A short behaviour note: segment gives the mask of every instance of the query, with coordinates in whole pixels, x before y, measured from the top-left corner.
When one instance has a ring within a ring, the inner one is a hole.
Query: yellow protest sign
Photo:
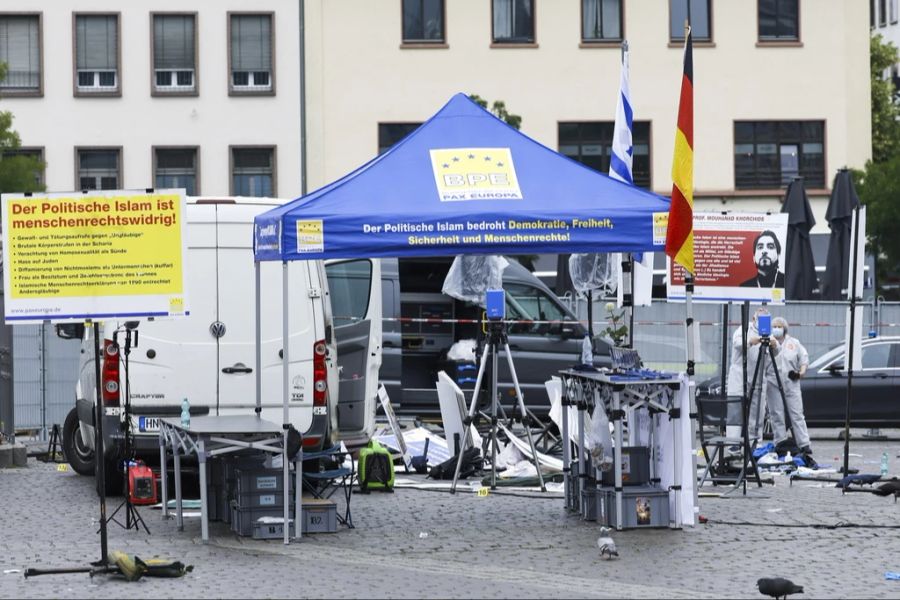
[[[4,195],[2,201],[6,320],[20,322],[46,320],[85,319],[115,316],[164,316],[185,314],[184,251],[184,196],[182,190],[163,190],[157,193],[142,193],[115,191],[84,194]]]

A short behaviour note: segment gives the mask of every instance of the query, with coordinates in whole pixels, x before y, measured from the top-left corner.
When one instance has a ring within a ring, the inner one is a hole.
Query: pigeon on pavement
[[[602,527],[600,528],[601,536],[597,542],[600,552],[602,558],[608,560],[619,556],[617,550],[614,540],[608,535],[611,531],[611,528]]]
[[[756,583],[761,594],[776,598],[786,598],[789,594],[804,593],[803,587],[795,584],[791,581],[783,578],[760,578]]]

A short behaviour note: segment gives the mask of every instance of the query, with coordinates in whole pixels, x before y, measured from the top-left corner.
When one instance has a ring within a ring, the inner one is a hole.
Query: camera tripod
[[[527,411],[513,362],[506,331],[506,324],[500,320],[489,320],[488,325],[488,339],[483,351],[468,414],[463,422],[465,439],[458,451],[458,457],[450,492],[455,493],[458,480],[464,458],[464,449],[472,445],[471,426],[475,419],[479,396],[489,355],[491,356],[491,428],[488,442],[491,447],[491,490],[496,489],[496,455],[499,444],[497,433],[498,418],[497,413],[499,403],[498,384],[498,352],[501,348],[505,351],[516,394],[520,414],[528,440],[533,460],[538,476],[542,492],[546,490],[530,426],[531,419]]]
[[[765,377],[766,362],[767,354],[772,362],[773,371],[775,375],[778,390],[782,403],[786,433],[791,430],[790,416],[787,405],[784,389],[775,356],[774,349],[770,343],[770,335],[760,336],[760,348],[749,395],[745,394],[748,399],[747,405],[744,409],[743,432],[745,446],[745,452],[749,450],[749,408],[756,390],[757,382],[760,381],[760,387],[765,384],[760,380]],[[754,417],[754,431],[755,439],[761,438],[759,430],[764,412],[762,388],[760,392],[756,413]]]
[[[112,521],[127,530],[133,529],[140,530],[141,525],[149,535],[149,529],[131,500],[129,474],[131,463],[134,457],[133,438],[131,419],[129,360],[131,349],[138,346],[138,332],[135,328],[134,322],[126,322],[125,329],[125,337],[123,350],[124,354],[125,387],[124,424],[124,457],[122,469],[123,473],[123,489],[124,499],[108,518],[107,522]],[[124,508],[125,510],[125,520],[124,524],[115,518],[117,513]],[[118,336],[120,332],[116,331],[113,335],[113,343],[118,347]]]

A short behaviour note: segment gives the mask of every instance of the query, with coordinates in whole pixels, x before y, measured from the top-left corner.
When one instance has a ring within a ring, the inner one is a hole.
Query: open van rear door
[[[326,262],[326,269],[338,358],[338,375],[339,383],[337,413],[339,437],[349,445],[360,445],[366,443],[374,433],[375,413],[379,369],[382,361],[382,299],[380,262],[376,259],[340,259]]]

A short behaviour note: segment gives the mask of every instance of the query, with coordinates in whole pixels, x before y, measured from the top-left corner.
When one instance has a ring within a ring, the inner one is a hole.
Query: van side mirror
[[[85,327],[83,323],[66,323],[55,325],[56,335],[62,339],[76,339],[81,340],[84,336]]]
[[[834,376],[838,376],[844,370],[844,366],[843,362],[839,361],[833,363],[829,365],[827,369],[830,374]]]

